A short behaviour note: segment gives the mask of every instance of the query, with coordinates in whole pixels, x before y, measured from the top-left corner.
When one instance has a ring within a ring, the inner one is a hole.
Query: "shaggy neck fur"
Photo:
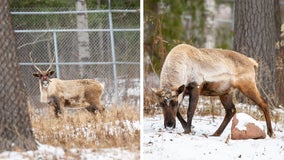
[[[44,88],[42,85],[40,80],[39,79],[40,91],[40,102],[45,103],[49,102],[48,101],[48,97],[47,99],[48,95],[47,92],[47,88]]]
[[[55,86],[52,81],[50,82],[49,83],[47,87],[43,87],[43,86],[40,80],[39,79],[40,91],[40,102],[44,103],[48,103],[50,95],[54,94]]]
[[[184,61],[188,58],[183,54],[178,54],[174,56],[168,56],[166,59],[161,72],[160,81],[160,88],[167,89],[172,89],[181,85],[187,83],[187,74],[191,72],[186,71],[188,70],[188,66],[184,65],[188,63]]]

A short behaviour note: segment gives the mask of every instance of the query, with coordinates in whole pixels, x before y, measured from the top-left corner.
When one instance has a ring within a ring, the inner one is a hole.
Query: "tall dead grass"
[[[33,107],[30,107],[30,113],[31,121],[35,136],[37,141],[42,144],[46,144],[54,146],[59,146],[65,149],[78,148],[82,149],[87,148],[91,148],[95,150],[103,148],[107,148],[120,147],[131,151],[138,152],[140,144],[139,111],[139,107],[126,106],[114,107],[116,106],[106,109],[106,112],[102,114],[98,113],[95,115],[83,110],[65,110],[63,114],[59,119],[55,118],[52,108],[44,108],[45,112],[37,113]]]

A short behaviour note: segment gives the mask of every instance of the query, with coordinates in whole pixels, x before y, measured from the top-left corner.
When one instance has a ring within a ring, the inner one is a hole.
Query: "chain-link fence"
[[[18,52],[21,69],[21,74],[31,101],[35,107],[42,105],[39,101],[40,94],[38,80],[31,75],[36,71],[33,66],[29,57],[29,53],[31,53],[36,65],[43,70],[47,69],[54,57],[53,69],[56,71],[56,77],[62,79],[95,79],[99,81],[104,85],[105,89],[102,102],[105,106],[125,103],[132,105],[139,106],[140,60],[140,11],[131,9],[133,10],[99,10],[77,11],[30,12],[19,12],[13,11],[12,13],[18,48]]]

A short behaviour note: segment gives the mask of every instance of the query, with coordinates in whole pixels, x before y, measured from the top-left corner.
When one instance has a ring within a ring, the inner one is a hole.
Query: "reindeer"
[[[189,45],[181,44],[172,49],[167,56],[162,68],[160,79],[160,89],[151,88],[157,96],[159,100],[159,104],[162,108],[164,119],[164,127],[175,128],[176,124],[175,116],[177,117],[181,124],[184,130],[184,133],[190,133],[191,131],[192,120],[200,95],[209,96],[219,96],[220,100],[226,111],[225,117],[219,127],[212,136],[220,136],[233,116],[237,112],[232,100],[234,90],[237,89],[247,97],[256,103],[262,110],[266,119],[267,133],[270,137],[274,136],[271,124],[268,105],[264,99],[261,96],[256,86],[255,73],[255,67],[259,67],[255,60],[237,52],[229,50],[217,49],[199,49]],[[179,111],[179,106],[185,96],[189,96],[189,103],[187,113],[187,121],[185,121]]]
[[[104,89],[103,85],[99,82],[95,80],[91,79],[67,80],[63,80],[55,78],[51,78],[55,71],[52,70],[52,66],[54,61],[54,57],[50,65],[46,71],[40,69],[35,65],[30,52],[30,58],[33,65],[38,72],[32,74],[39,79],[40,95],[40,102],[44,103],[48,103],[50,106],[54,107],[54,112],[57,119],[61,113],[61,108],[63,107],[82,108],[86,108],[89,112],[94,113],[97,109],[100,113],[105,109],[101,105],[101,97],[103,93]]]

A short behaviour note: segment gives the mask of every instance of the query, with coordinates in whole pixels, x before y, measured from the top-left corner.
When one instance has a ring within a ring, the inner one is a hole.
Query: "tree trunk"
[[[277,62],[277,68],[276,72],[277,76],[276,81],[277,91],[277,95],[279,95],[278,100],[279,98],[279,102],[283,107],[284,105],[284,25],[282,25],[281,30],[282,34],[281,32],[280,38],[281,37],[278,43],[279,54]]]
[[[216,25],[214,23],[214,14],[215,14],[214,12],[216,9],[215,1],[209,0],[205,0],[205,6],[208,13],[208,15],[206,17],[206,24],[207,32],[205,37],[206,41],[205,44],[205,48],[215,48],[215,42],[216,36],[215,38]]]
[[[89,61],[90,56],[89,41],[89,36],[88,32],[83,32],[79,31],[78,34],[78,46],[79,58],[80,62],[84,62]],[[77,28],[80,29],[88,29],[88,20],[87,13],[78,13],[77,16]],[[85,11],[87,10],[86,1],[87,0],[76,0],[76,10],[79,11]],[[86,78],[87,74],[88,75],[86,72],[86,66],[82,65],[81,64],[80,69],[81,78]]]
[[[281,17],[277,15],[280,15],[280,9],[279,0],[275,0],[274,4],[275,8],[275,16],[277,31],[277,35],[279,35],[278,44],[277,52],[278,52],[276,67],[276,92],[278,96],[278,101],[280,105],[284,106],[284,25],[281,26]],[[280,45],[281,44],[283,45]]]
[[[265,98],[271,105],[275,105],[277,102],[277,96],[275,86],[276,72],[276,63],[277,57],[275,49],[275,43],[278,38],[278,26],[276,18],[275,0],[235,0],[235,24],[234,29],[235,33],[234,38],[234,49],[244,54],[257,60],[259,64],[259,68],[257,70],[257,77],[258,87],[260,91]]]
[[[32,131],[28,109],[27,97],[24,88],[23,83],[20,78],[18,60],[16,53],[16,43],[11,22],[8,0],[2,0],[0,3],[0,45],[0,87],[1,88],[0,93],[0,152],[7,150],[8,151],[18,151],[35,150],[36,148],[35,138]]]

